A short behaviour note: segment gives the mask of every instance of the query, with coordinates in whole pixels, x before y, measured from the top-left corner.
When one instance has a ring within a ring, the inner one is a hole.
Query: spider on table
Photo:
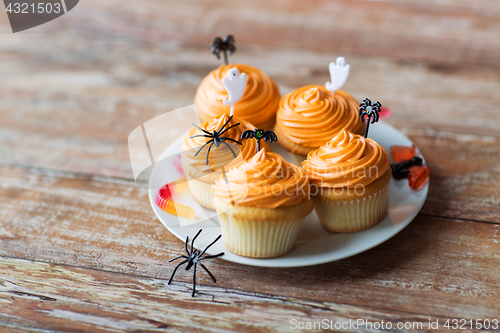
[[[187,259],[176,265],[169,279],[168,284],[170,285],[175,274],[177,270],[182,264],[186,263],[186,271],[194,266],[193,273],[193,279],[192,298],[195,294],[196,280],[196,273],[197,265],[199,265],[206,271],[215,284],[216,280],[215,278],[211,273],[201,262],[201,260],[208,259],[216,258],[224,255],[224,252],[214,255],[203,256],[207,250],[221,238],[221,234],[210,244],[202,251],[197,250],[193,247],[196,239],[202,231],[201,228],[191,241],[190,250],[188,250],[189,236],[187,236],[185,243],[185,250],[188,256],[181,255],[169,260],[171,262],[181,258]]]

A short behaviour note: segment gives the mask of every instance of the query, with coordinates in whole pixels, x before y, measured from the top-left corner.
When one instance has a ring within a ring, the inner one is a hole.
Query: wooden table
[[[500,319],[500,55],[500,2],[484,0],[402,1],[382,2],[360,1],[244,1],[84,0],[68,14],[45,25],[12,35],[5,13],[1,13],[0,66],[0,327],[1,331],[182,332],[245,332],[294,331],[294,324],[326,320],[341,324],[360,319],[391,324],[422,322],[424,329],[437,320],[441,331],[448,319]],[[389,121],[413,140],[426,158],[431,172],[429,197],[420,213],[405,230],[380,246],[351,258],[312,267],[275,269],[244,266],[219,259],[210,262],[210,269],[218,279],[216,285],[204,274],[199,274],[199,293],[191,299],[191,273],[179,270],[175,284],[166,285],[173,266],[167,260],[182,253],[182,243],[162,226],[150,207],[146,189],[134,185],[126,141],[129,133],[143,122],[172,109],[191,104],[198,84],[204,75],[220,64],[207,47],[213,36],[234,33],[239,51],[229,60],[257,65],[276,80],[283,94],[304,85],[328,81],[327,63],[343,54],[353,68],[345,88],[359,100],[370,96],[393,109]]]

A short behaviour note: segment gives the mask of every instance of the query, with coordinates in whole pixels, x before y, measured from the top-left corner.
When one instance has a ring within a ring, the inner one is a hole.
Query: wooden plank
[[[500,213],[499,208],[500,198],[498,190],[500,186],[500,169],[498,165],[500,158],[500,141],[499,137],[462,134],[429,130],[418,130],[410,128],[403,128],[403,132],[409,136],[419,148],[431,170],[429,195],[421,212],[428,215],[494,222],[500,223]]]
[[[429,0],[415,2],[399,1],[363,1],[357,0],[315,1],[314,5],[298,0],[264,1],[230,1],[226,0],[208,1],[193,0],[180,2],[155,0],[145,1],[138,11],[133,1],[116,1],[82,3],[72,17],[62,18],[43,28],[55,32],[62,28],[74,27],[80,30],[95,31],[104,28],[107,33],[120,36],[127,35],[155,42],[172,38],[194,45],[204,45],[215,35],[235,34],[241,42],[262,45],[297,47],[308,49],[389,57],[394,59],[428,61],[437,63],[456,64],[466,63],[498,67],[497,55],[500,49],[500,41],[496,38],[500,30],[498,19],[500,15],[500,6],[496,1],[480,0],[472,2],[447,0],[438,2]]]
[[[282,332],[297,331],[320,332],[322,327],[336,332],[335,325],[351,325],[358,320],[389,323],[395,327],[400,323],[408,323],[416,328],[428,328],[429,322],[438,320],[442,326],[448,318],[367,307],[361,307],[327,301],[322,302],[292,297],[287,297],[208,286],[202,286],[194,299],[190,295],[191,284],[177,282],[168,286],[165,279],[149,278],[16,259],[0,257],[0,328],[10,331],[20,328],[24,331],[65,331],[120,332],[124,331],[145,332],[244,332]],[[315,322],[325,326],[316,325],[316,329],[296,329]],[[360,323],[358,329],[367,328]]]
[[[416,313],[450,316],[457,313],[466,318],[495,317],[500,311],[498,303],[500,276],[499,258],[500,244],[500,224],[474,222],[419,216],[409,227],[389,241],[369,251],[351,258],[328,264],[298,269],[273,269],[245,266],[220,260],[210,261],[210,269],[218,279],[217,287],[361,306]],[[56,173],[3,168],[0,183],[4,189],[0,193],[0,255],[143,276],[153,278],[167,278],[173,266],[166,261],[183,252],[183,244],[167,231],[155,217],[149,205],[145,190],[132,186],[131,182],[95,177],[66,176]],[[191,274],[181,270],[176,279],[185,282],[191,281]],[[200,273],[199,280],[202,285],[212,285],[210,278]]]

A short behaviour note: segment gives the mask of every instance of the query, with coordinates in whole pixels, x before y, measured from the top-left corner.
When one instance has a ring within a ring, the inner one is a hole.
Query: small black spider
[[[195,154],[196,157],[200,151],[207,145],[210,144],[207,152],[206,161],[206,165],[210,164],[209,163],[209,156],[211,148],[215,145],[216,148],[218,148],[222,142],[224,144],[232,151],[234,157],[237,157],[230,145],[225,142],[225,140],[229,140],[241,145],[242,143],[231,138],[222,136],[221,135],[229,130],[234,127],[241,125],[238,123],[229,127],[224,130],[225,126],[230,122],[233,117],[234,116],[230,116],[226,123],[217,131],[213,130],[213,133],[201,128],[193,123],[193,127],[194,126],[206,134],[196,135],[190,136],[190,138],[198,137],[202,137],[211,138],[211,139],[201,146],[199,150]]]
[[[169,279],[168,284],[170,284],[179,266],[186,263],[186,271],[190,269],[194,264],[193,275],[193,281],[192,298],[195,294],[196,280],[196,269],[198,264],[206,271],[215,284],[216,279],[210,272],[201,262],[201,260],[215,258],[224,255],[224,252],[214,255],[210,255],[203,257],[208,248],[209,248],[221,238],[221,234],[209,245],[202,251],[200,251],[194,248],[193,245],[198,235],[202,232],[201,228],[191,241],[190,248],[190,252],[188,249],[189,236],[187,236],[185,244],[185,250],[188,256],[181,255],[169,260],[169,262],[175,261],[180,258],[184,258],[187,259],[176,265]]]
[[[367,120],[365,132],[365,139],[366,137],[367,139],[370,122],[372,124],[379,121],[379,115],[380,109],[382,105],[378,101],[372,105],[371,100],[367,98],[365,98],[362,103],[359,104],[360,107],[358,111],[359,116],[361,117],[361,121],[364,122],[365,115],[367,118]]]
[[[256,138],[257,140],[257,152],[260,151],[260,140],[263,139],[266,141],[272,142],[273,141],[277,141],[277,137],[275,133],[271,131],[265,131],[262,129],[257,129],[253,130],[247,130],[242,133],[241,138],[242,139]]]
[[[215,37],[212,42],[210,46],[211,46],[211,50],[217,57],[217,59],[220,59],[220,52],[222,51],[224,55],[224,60],[226,65],[228,65],[228,61],[227,54],[232,55],[236,50],[235,42],[234,37],[233,35],[228,35],[223,39],[220,37]]]

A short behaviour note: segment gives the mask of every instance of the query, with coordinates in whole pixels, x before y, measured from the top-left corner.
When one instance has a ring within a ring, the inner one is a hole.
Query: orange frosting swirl
[[[259,69],[255,67],[243,64],[233,64],[229,65],[222,65],[218,68],[210,72],[202,81],[197,90],[194,101],[200,120],[205,121],[214,117],[230,113],[230,107],[223,104],[222,100],[229,96],[222,84],[221,79],[226,76],[229,69],[236,67],[240,73],[246,73],[247,77],[247,84],[245,92],[242,98],[235,105],[234,116],[249,122],[253,124],[259,128],[270,129],[265,127],[273,124],[275,115],[279,105],[280,93],[277,85],[272,79]]]
[[[243,205],[264,208],[276,208],[282,206],[289,206],[297,204],[309,197],[309,182],[307,174],[303,169],[293,164],[286,162],[280,155],[268,152],[264,149],[262,149],[250,159],[234,166],[228,171],[226,175],[228,183],[222,177],[218,179],[212,187],[214,195],[226,203],[235,203],[239,205]]]
[[[371,183],[386,173],[390,169],[390,164],[387,152],[378,143],[371,139],[343,130],[327,143],[316,150],[309,153],[306,160],[302,162],[302,166],[307,172],[309,176],[311,184],[315,184],[320,187],[354,187],[358,185],[365,186]]]
[[[190,160],[190,164],[196,166],[199,170],[206,171],[213,171],[219,169],[235,160],[234,156],[230,150],[226,145],[222,144],[218,147],[213,146],[210,152],[209,165],[206,165],[206,157],[210,144],[206,145],[195,157],[195,153],[211,138],[201,137],[190,138],[190,136],[206,134],[193,126],[189,132],[184,138],[184,143],[182,148],[183,152]],[[245,160],[252,157],[257,151],[257,143],[256,139],[250,139],[240,140],[242,133],[246,130],[255,130],[254,126],[248,122],[233,117],[229,123],[224,128],[224,130],[233,125],[240,123],[240,125],[234,127],[225,132],[221,136],[233,139],[242,143],[241,146],[229,140],[226,141],[231,147],[237,156],[241,153],[243,159]],[[199,127],[211,133],[214,131],[219,131],[228,120],[230,116],[224,115],[212,119],[200,125]]]
[[[358,129],[361,123],[358,113],[359,106],[355,99],[349,94],[342,90],[337,90],[334,95],[323,86],[314,85],[310,85],[299,88],[292,92],[286,95],[281,99],[276,121],[281,130],[288,140],[306,147],[318,147],[324,144],[343,129],[354,132]]]

